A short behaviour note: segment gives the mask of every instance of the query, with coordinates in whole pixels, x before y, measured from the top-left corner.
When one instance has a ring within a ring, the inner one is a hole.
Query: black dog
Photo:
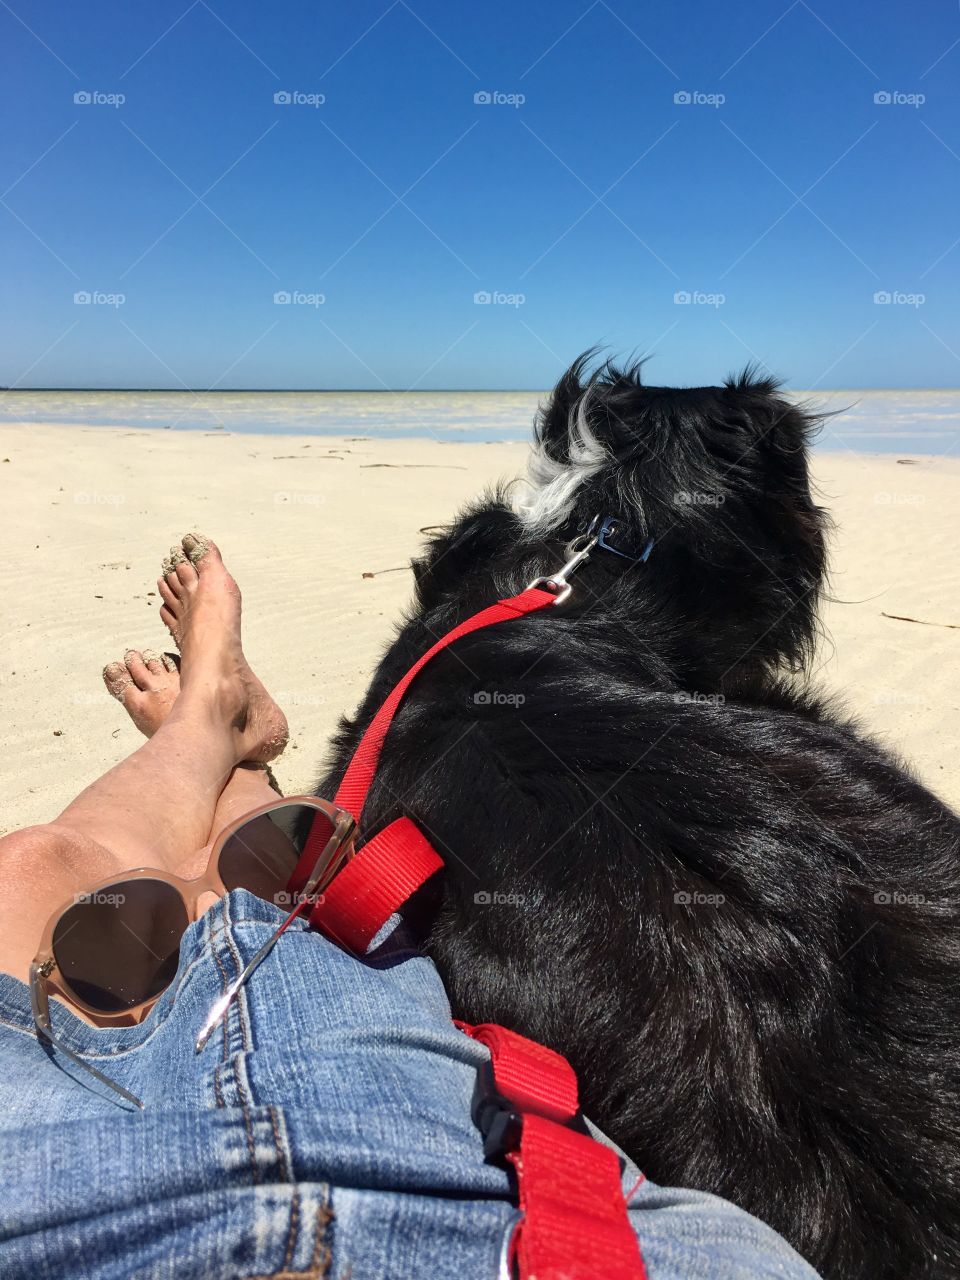
[[[748,374],[721,387],[682,390],[642,386],[638,367],[587,372],[582,359],[563,377],[537,423],[530,502],[524,509],[499,492],[463,515],[415,565],[417,605],[381,664],[355,722],[343,724],[321,794],[330,796],[360,733],[387,692],[430,643],[459,620],[562,565],[565,545],[597,517],[614,516],[613,551],[597,549],[575,577],[570,603],[460,640],[420,675],[389,734],[366,815],[376,828],[403,811],[421,825],[446,861],[444,900],[428,942],[459,1018],[502,1023],[562,1051],[578,1071],[585,1111],[658,1182],[716,1191],[769,1222],[829,1278],[875,1280],[960,1276],[960,822],[892,757],[792,678],[812,655],[824,566],[825,515],[810,498],[806,448],[816,421],[778,396],[777,383]]]

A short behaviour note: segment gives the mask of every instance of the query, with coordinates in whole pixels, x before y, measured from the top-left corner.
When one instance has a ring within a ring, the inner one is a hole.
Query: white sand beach
[[[524,445],[188,432],[32,424],[0,426],[6,557],[0,732],[0,832],[54,817],[80,789],[138,745],[139,734],[101,685],[100,668],[129,647],[171,648],[159,618],[155,581],[168,547],[185,531],[201,529],[217,539],[244,592],[244,645],[254,666],[289,715],[292,743],[275,768],[286,793],[311,790],[325,744],[341,713],[354,707],[410,593],[409,559],[422,542],[421,527],[442,523],[487,483],[523,472]],[[836,521],[830,589],[839,602],[827,604],[815,679],[834,692],[945,800],[960,808],[960,461],[916,456],[908,466],[885,454],[816,453],[815,480]]]

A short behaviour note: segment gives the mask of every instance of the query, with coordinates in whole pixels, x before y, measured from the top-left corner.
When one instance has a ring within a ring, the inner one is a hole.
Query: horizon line
[[[552,387],[508,387],[486,388],[473,387],[413,388],[300,387],[296,388],[257,387],[178,388],[142,386],[108,386],[86,387],[63,386],[41,387],[11,387],[0,385],[0,394],[69,392],[74,393],[154,393],[194,395],[243,394],[346,394],[397,395],[504,394],[518,393],[529,394],[550,394]],[[792,387],[784,386],[783,390],[796,393],[823,394],[837,392],[904,392],[929,391],[960,392],[960,385],[946,386],[840,386],[820,388]],[[689,389],[700,389],[691,385]]]

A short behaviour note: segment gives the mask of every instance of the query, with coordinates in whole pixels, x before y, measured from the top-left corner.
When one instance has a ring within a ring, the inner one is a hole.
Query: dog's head
[[[614,516],[618,529],[614,545],[637,558],[652,539],[650,555],[642,565],[598,550],[583,571],[583,606],[602,616],[605,593],[620,618],[630,615],[638,634],[653,622],[676,657],[677,677],[732,686],[783,666],[801,667],[810,657],[815,637],[818,599],[824,577],[826,516],[811,498],[806,450],[818,420],[781,396],[777,382],[748,371],[718,387],[674,389],[642,385],[639,364],[621,369],[608,362],[589,373],[589,354],[568,369],[538,415],[528,485],[516,488],[509,514],[501,501],[474,510],[436,544],[430,557],[419,565],[422,586],[453,588],[453,582],[484,569],[504,584],[505,557],[543,574],[559,566],[563,544],[588,528],[594,516]]]

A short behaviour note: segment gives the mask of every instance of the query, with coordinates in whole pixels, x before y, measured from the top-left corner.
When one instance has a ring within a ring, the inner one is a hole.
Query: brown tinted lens
[[[220,854],[218,869],[226,890],[243,888],[282,907],[295,905],[288,888],[311,836],[310,853],[321,852],[334,832],[333,824],[323,812],[301,803],[280,806],[245,823],[226,841]]]
[[[53,938],[53,954],[64,982],[81,1001],[101,1012],[123,1012],[157,996],[172,982],[177,967],[180,941],[188,923],[187,906],[176,888],[160,880],[140,879],[111,884],[107,889],[83,896],[59,919]]]

